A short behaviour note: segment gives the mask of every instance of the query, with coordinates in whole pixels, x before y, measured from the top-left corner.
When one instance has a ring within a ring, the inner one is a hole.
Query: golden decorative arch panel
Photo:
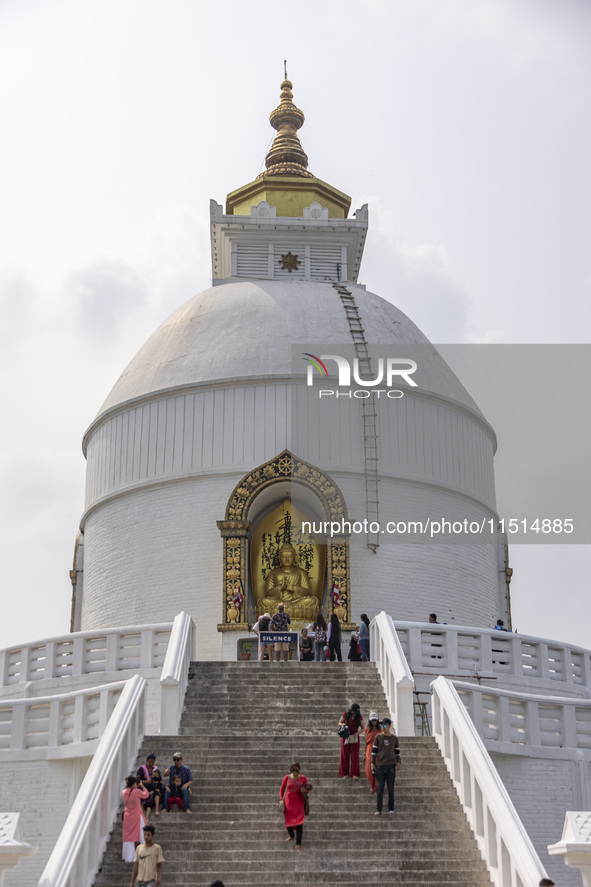
[[[323,519],[327,521],[347,521],[346,503],[338,486],[329,475],[314,466],[299,459],[286,449],[271,460],[247,473],[236,486],[229,498],[226,510],[225,519],[217,522],[223,539],[223,592],[222,621],[217,630],[246,630],[248,626],[246,611],[246,599],[239,601],[240,593],[246,594],[248,586],[248,567],[247,544],[252,525],[249,515],[255,499],[266,489],[277,483],[288,481],[313,491],[324,512]],[[329,593],[328,598],[328,616],[335,610],[344,628],[351,628],[351,598],[348,535],[343,535],[326,538],[326,584],[330,593],[334,581],[338,583],[340,600],[336,609]]]

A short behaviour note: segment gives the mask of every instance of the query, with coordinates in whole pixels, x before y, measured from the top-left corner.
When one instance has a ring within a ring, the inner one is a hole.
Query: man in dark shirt
[[[277,605],[277,611],[272,617],[269,630],[279,632],[288,632],[290,624],[290,617],[285,611],[285,605],[281,601]],[[289,643],[276,642],[274,646],[277,662],[280,662],[281,650],[283,653],[284,662],[288,660]]]
[[[388,716],[382,719],[383,731],[376,736],[372,747],[371,764],[372,771],[376,776],[377,790],[376,800],[377,804],[376,815],[382,815],[384,789],[386,782],[388,787],[388,813],[394,813],[394,785],[396,772],[401,767],[399,745],[397,736],[391,730],[391,720]]]
[[[167,806],[170,789],[173,785],[175,776],[181,776],[181,793],[183,804],[187,813],[191,813],[190,804],[190,794],[189,789],[192,783],[192,777],[191,770],[182,764],[182,756],[178,753],[173,754],[173,765],[165,770],[164,775],[169,777],[169,790],[166,791],[165,800],[165,806]]]

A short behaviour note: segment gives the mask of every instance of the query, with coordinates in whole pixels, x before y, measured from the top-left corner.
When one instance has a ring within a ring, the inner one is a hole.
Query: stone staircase
[[[177,749],[193,773],[192,815],[173,811],[152,819],[166,861],[163,867],[163,886],[207,887],[218,877],[228,887],[282,887],[316,882],[343,887],[380,882],[418,887],[429,884],[462,887],[491,884],[436,744],[431,738],[401,738],[402,767],[396,779],[396,812],[375,817],[375,799],[363,774],[358,782],[338,776],[340,741],[335,731],[341,712],[353,702],[360,703],[365,722],[371,709],[385,715],[387,705],[374,665],[363,663],[304,663],[192,663],[180,737],[147,737],[137,760],[142,763],[150,750],[157,753],[157,763],[163,771]],[[302,851],[285,842],[284,817],[276,810],[281,782],[292,761],[299,760],[304,774],[315,785],[310,797],[311,814],[305,821]],[[128,887],[131,866],[121,861],[121,822],[119,816],[95,887]]]

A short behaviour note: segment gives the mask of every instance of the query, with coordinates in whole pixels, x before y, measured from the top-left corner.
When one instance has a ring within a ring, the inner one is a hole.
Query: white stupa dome
[[[170,316],[147,341],[123,372],[99,411],[99,416],[119,406],[157,393],[172,392],[199,384],[280,376],[293,376],[291,348],[299,343],[341,346],[350,340],[350,332],[343,306],[332,284],[313,281],[237,280],[206,290],[190,299]],[[436,350],[413,322],[397,307],[361,286],[348,284],[355,297],[363,321],[366,339],[375,346],[416,345],[429,347],[420,350],[421,360],[417,378],[422,389],[456,401],[481,416],[476,404]]]

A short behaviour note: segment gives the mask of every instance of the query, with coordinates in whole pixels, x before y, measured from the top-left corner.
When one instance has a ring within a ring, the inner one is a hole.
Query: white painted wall
[[[38,850],[33,856],[22,858],[17,868],[5,874],[5,887],[36,887],[47,861],[60,833],[90,763],[91,758],[78,758],[61,761],[21,761],[4,764],[0,767],[0,779],[2,784],[1,803],[2,808],[18,809],[21,813],[21,826],[24,839]]]
[[[587,805],[579,803],[585,792],[581,784],[581,768],[576,761],[539,758],[493,753],[491,757],[506,787],[535,848],[550,877],[561,887],[581,887],[581,878],[576,870],[565,866],[563,858],[548,855],[547,845],[560,840],[566,810],[587,809]]]
[[[222,540],[215,521],[224,519],[226,502],[242,474],[217,474],[136,490],[105,503],[90,514],[85,525],[84,593],[79,603],[82,630],[146,619],[170,622],[180,610],[190,613],[198,626],[200,658],[221,659],[221,639],[216,627],[222,620]],[[364,537],[351,537],[352,602],[353,618],[358,619],[361,611],[372,615],[384,609],[395,619],[423,619],[433,609],[463,624],[490,626],[505,611],[496,537],[486,536],[474,544],[431,542],[402,544],[390,541],[383,543],[376,556],[367,549]],[[438,513],[461,502],[466,514],[486,519],[491,512],[459,494],[393,481],[381,483],[381,507],[384,515],[420,508]],[[361,474],[334,475],[347,500],[352,518],[365,516],[365,488]]]

